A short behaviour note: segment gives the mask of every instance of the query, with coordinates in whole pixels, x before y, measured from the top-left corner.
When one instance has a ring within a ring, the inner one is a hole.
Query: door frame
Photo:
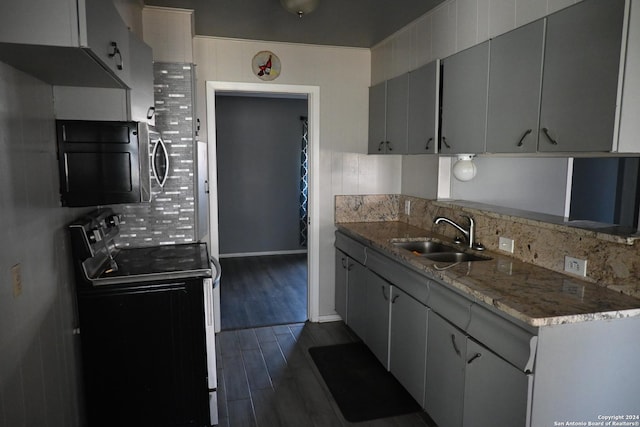
[[[319,224],[320,201],[319,180],[320,164],[319,160],[320,98],[320,90],[319,86],[251,83],[215,81],[206,81],[207,126],[209,175],[209,193],[210,251],[212,256],[219,257],[219,239],[217,170],[216,147],[216,119],[215,100],[216,92],[227,92],[274,97],[288,97],[307,96],[308,134],[308,165],[309,169],[308,184],[308,230],[307,261],[308,265],[307,284],[308,288],[307,311],[309,320],[313,322],[319,322],[319,255],[320,251],[319,236],[320,229]],[[216,332],[220,332],[220,288],[216,287],[214,294]]]

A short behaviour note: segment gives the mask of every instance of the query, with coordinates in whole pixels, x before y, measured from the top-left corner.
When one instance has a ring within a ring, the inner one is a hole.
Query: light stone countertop
[[[484,250],[483,254],[493,259],[485,261],[463,262],[456,264],[435,262],[392,245],[391,240],[417,240],[428,238],[450,243],[450,239],[402,222],[387,221],[379,222],[336,223],[337,229],[392,258],[450,286],[474,299],[495,307],[504,313],[535,327],[600,320],[640,316],[640,300],[585,281],[531,264],[494,252]]]

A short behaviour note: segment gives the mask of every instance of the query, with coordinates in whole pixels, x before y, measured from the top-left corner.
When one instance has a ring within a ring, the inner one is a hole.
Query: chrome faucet
[[[468,244],[469,248],[480,250],[484,249],[484,246],[480,244],[475,242],[475,222],[471,216],[462,215],[469,220],[469,227],[470,228],[466,229],[455,222],[445,217],[437,217],[434,219],[434,223],[437,224],[444,222],[449,224],[461,232],[466,240]]]

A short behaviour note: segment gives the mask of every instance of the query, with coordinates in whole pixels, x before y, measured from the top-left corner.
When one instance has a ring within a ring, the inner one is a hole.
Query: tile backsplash
[[[152,199],[150,203],[114,206],[114,211],[122,213],[123,219],[118,246],[147,246],[191,242],[196,240],[195,219],[195,146],[193,122],[193,65],[184,63],[169,63],[155,62],[154,67],[154,93],[156,112],[156,127],[161,133],[166,144],[169,155],[170,171],[165,186],[161,188],[152,180]]]
[[[435,225],[432,220],[438,216],[444,216],[466,225],[463,215],[473,216],[476,223],[476,240],[484,244],[488,250],[499,251],[498,242],[500,236],[514,239],[514,254],[508,254],[521,261],[564,273],[564,257],[569,256],[587,260],[587,276],[585,280],[640,298],[640,245],[634,240],[567,226],[553,221],[556,217],[541,215],[520,216],[515,211],[492,209],[488,206],[460,201],[438,201],[394,194],[389,195],[336,196],[335,207],[335,223],[385,221],[400,221],[453,238],[458,234],[454,228],[443,224]]]

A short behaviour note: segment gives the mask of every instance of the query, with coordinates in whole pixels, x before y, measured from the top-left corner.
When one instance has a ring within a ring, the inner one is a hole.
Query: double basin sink
[[[454,262],[482,261],[489,260],[492,258],[485,256],[465,251],[460,248],[452,246],[433,240],[405,241],[392,241],[392,244],[397,247],[409,251],[415,255],[429,259],[433,261],[456,263]]]

